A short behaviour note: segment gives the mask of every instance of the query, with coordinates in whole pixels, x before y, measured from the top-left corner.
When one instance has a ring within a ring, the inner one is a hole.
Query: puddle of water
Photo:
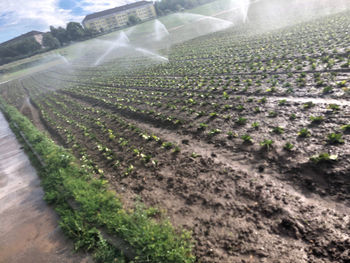
[[[65,262],[69,263],[82,262],[93,262],[89,258],[83,255],[73,253],[73,246],[70,241],[66,239],[59,227],[57,222],[58,218],[53,209],[46,204],[43,199],[44,192],[40,186],[40,181],[28,158],[21,148],[2,113],[0,111],[0,216],[1,220],[0,227],[0,263],[21,263],[34,262],[39,263],[54,262]]]

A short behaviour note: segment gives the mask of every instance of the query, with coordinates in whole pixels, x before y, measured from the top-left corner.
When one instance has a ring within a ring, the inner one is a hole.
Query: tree
[[[69,38],[67,32],[64,28],[60,27],[56,28],[52,26],[50,26],[50,31],[53,37],[57,38],[59,41],[61,45],[65,45],[64,44],[69,42]]]
[[[0,58],[13,57],[15,57],[19,55],[19,53],[17,51],[10,47],[6,46],[2,46],[1,48],[0,46]]]
[[[66,30],[70,40],[77,41],[77,40],[81,40],[84,38],[85,34],[85,32],[83,28],[80,23],[74,22],[69,22],[67,25]]]
[[[214,0],[163,0],[159,1],[155,1],[155,8],[158,15],[164,15],[172,12],[176,12],[181,11],[184,9],[188,9],[192,8],[201,4],[205,4]]]
[[[52,33],[48,32],[43,35],[43,43],[44,47],[45,47],[49,49],[55,49],[61,46],[59,40],[52,35]]]
[[[85,36],[89,38],[91,38],[99,34],[98,30],[89,28],[87,28],[83,31],[85,31]]]
[[[23,39],[22,39],[0,46],[0,65],[2,64],[9,63],[18,59],[35,54],[36,53],[42,49],[42,45],[38,43],[34,37],[28,37]]]
[[[13,48],[14,50],[22,55],[28,55],[33,53],[36,51],[41,49],[43,47],[33,38],[35,37],[30,37],[32,38],[27,38],[17,42],[13,45]]]
[[[134,15],[130,15],[128,18],[128,20],[127,24],[130,25],[134,25],[141,21],[140,18]]]

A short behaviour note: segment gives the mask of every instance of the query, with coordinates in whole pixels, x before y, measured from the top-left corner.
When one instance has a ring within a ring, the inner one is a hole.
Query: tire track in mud
[[[349,207],[341,203],[335,202],[326,197],[321,197],[311,191],[303,192],[287,180],[283,180],[283,175],[275,165],[265,160],[260,160],[239,148],[229,151],[219,145],[214,145],[165,127],[157,127],[157,123],[150,123],[104,108],[112,113],[117,114],[150,134],[155,134],[165,141],[174,142],[181,146],[181,152],[175,157],[168,160],[161,160],[158,170],[144,178],[134,177],[121,178],[120,185],[115,184],[117,191],[130,187],[141,190],[136,193],[146,204],[158,206],[165,210],[175,224],[192,230],[196,243],[195,253],[202,262],[237,262],[243,260],[254,262],[279,260],[283,262],[345,262],[350,255],[345,251],[350,251],[350,230]],[[95,107],[99,106],[80,98],[83,102]],[[190,157],[192,152],[196,152],[199,156],[195,158]]]

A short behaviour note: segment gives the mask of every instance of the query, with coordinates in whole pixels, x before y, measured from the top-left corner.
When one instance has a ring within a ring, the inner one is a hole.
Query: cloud
[[[116,7],[135,2],[135,0],[88,0],[81,0],[77,5],[83,10],[88,13],[96,12]]]
[[[74,1],[70,0],[41,0],[42,1],[34,0],[0,0],[0,32],[9,30],[13,27],[22,28],[27,28],[31,26],[33,30],[47,30],[50,25],[57,26],[65,26],[70,21],[76,21],[80,22],[86,14],[99,11],[134,2],[133,0],[77,0]],[[70,6],[71,5],[75,6],[68,9],[60,8],[61,4],[68,3],[65,1],[69,1]],[[80,9],[80,14],[74,14],[73,11],[74,7]]]
[[[14,27],[23,28],[32,27],[33,30],[46,30],[50,25],[59,26],[65,26],[66,23],[71,20],[75,20],[80,18],[72,15],[70,10],[66,10],[59,7],[59,0],[46,0],[42,1],[32,0],[0,0],[0,31],[5,31],[9,30]]]
[[[129,3],[135,2],[135,0],[39,0],[0,0],[0,42],[1,42],[27,32],[32,30],[47,31],[50,25],[65,27],[68,22],[72,21],[81,22],[86,14],[100,11]]]

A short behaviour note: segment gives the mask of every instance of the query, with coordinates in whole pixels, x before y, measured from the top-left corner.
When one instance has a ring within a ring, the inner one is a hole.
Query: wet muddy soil
[[[70,241],[66,239],[58,225],[58,218],[53,209],[46,204],[43,199],[44,194],[40,185],[40,181],[35,170],[31,165],[28,158],[9,127],[7,121],[0,112],[0,219],[0,263],[24,263],[31,262],[42,263],[50,262],[52,263],[92,262],[86,255],[73,253],[73,245]]]
[[[142,165],[133,164],[138,168],[127,176],[121,176],[112,168],[110,163],[103,161],[93,142],[82,139],[83,135],[77,130],[72,130],[75,137],[87,150],[92,159],[105,171],[105,176],[127,204],[136,199],[166,211],[174,225],[191,230],[195,241],[195,253],[199,262],[275,262],[318,263],[339,262],[348,263],[350,256],[350,210],[348,202],[349,191],[348,187],[349,183],[347,176],[334,174],[330,177],[311,166],[299,166],[298,171],[291,166],[295,161],[287,159],[275,160],[273,156],[278,156],[275,150],[268,153],[253,154],[245,149],[230,150],[214,140],[208,141],[202,138],[164,127],[122,116],[128,121],[140,128],[148,134],[157,134],[165,141],[174,142],[182,148],[179,154],[170,154],[153,143],[146,144],[139,138],[127,131],[121,135],[135,145],[141,144],[145,152],[152,152],[159,162],[157,169],[150,169]],[[102,121],[114,131],[121,131],[122,127],[103,116],[94,116]],[[113,150],[118,151],[118,147],[104,138],[103,134],[96,137]],[[92,125],[85,119],[78,119],[78,115],[74,115],[75,121],[87,125]],[[120,151],[117,156],[125,156],[125,152]],[[56,118],[55,123],[63,125],[60,120]],[[335,179],[342,184],[335,186]],[[94,104],[94,109],[103,110]],[[90,104],[82,101],[86,107]],[[132,157],[128,156],[126,160],[130,161]],[[198,156],[193,156],[194,151]],[[64,141],[63,135],[60,141]]]

